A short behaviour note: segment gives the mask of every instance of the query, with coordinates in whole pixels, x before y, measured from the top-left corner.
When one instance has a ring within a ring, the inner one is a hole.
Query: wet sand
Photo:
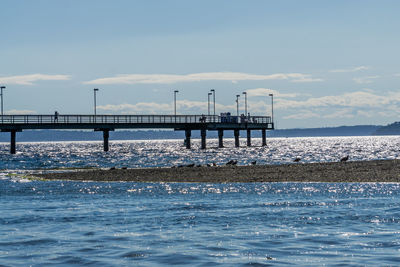
[[[42,179],[55,180],[94,181],[123,181],[146,182],[195,182],[218,183],[249,182],[400,182],[400,160],[379,160],[373,161],[334,162],[326,163],[297,163],[282,165],[263,165],[241,166],[193,167],[171,168],[147,168],[100,170],[92,170],[36,174],[34,175]]]

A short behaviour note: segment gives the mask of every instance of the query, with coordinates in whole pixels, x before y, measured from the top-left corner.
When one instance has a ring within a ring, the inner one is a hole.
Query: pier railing
[[[131,115],[57,115],[59,116],[51,115],[0,115],[0,124],[60,124],[95,124],[99,123],[112,124],[162,124],[166,123],[171,124],[212,123],[239,123],[262,124],[272,123],[271,116],[229,116],[229,117],[209,115]]]

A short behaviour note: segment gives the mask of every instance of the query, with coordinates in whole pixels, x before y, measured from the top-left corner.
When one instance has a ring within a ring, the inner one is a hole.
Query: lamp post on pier
[[[213,95],[213,112],[214,110],[213,114],[214,116],[214,120],[215,122],[216,110],[215,95],[215,89],[211,89],[210,91]]]
[[[3,90],[4,88],[5,90],[6,86],[1,86],[0,88],[1,90],[1,94],[0,92],[1,96],[1,115],[3,116],[4,115],[3,112]]]
[[[179,91],[178,90],[174,90],[174,109],[175,123],[176,121],[176,95]]]
[[[96,116],[97,115],[96,112],[96,92],[100,90],[97,88],[95,88],[93,89],[94,93],[94,115]]]
[[[274,118],[273,113],[274,115],[273,110],[273,94],[272,93],[268,95],[271,97],[271,116],[272,124],[274,122]]]
[[[210,91],[208,94],[208,116],[210,116],[210,97],[212,94]]]
[[[237,110],[237,115],[239,121],[239,99],[240,95],[236,95]]]
[[[245,115],[247,118],[248,113],[247,112],[247,92],[243,92],[242,94],[244,94],[245,98]]]

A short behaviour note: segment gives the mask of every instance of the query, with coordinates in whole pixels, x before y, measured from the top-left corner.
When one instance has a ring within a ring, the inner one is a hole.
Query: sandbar
[[[112,181],[147,182],[183,182],[222,183],[274,182],[392,182],[396,183],[400,182],[400,160],[394,160],[353,161],[343,162],[307,163],[297,163],[277,165],[221,166],[211,167],[207,166],[195,167],[168,168],[166,167],[158,168],[104,169],[85,170],[62,172],[45,172],[33,175],[39,178],[47,180],[97,181],[105,182]]]

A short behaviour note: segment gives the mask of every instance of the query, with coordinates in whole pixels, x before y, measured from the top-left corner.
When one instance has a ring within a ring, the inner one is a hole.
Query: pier
[[[10,154],[16,154],[16,134],[25,130],[50,129],[83,129],[103,132],[103,149],[105,152],[109,151],[109,138],[110,132],[119,129],[173,129],[177,131],[185,131],[185,144],[187,149],[191,149],[191,132],[199,129],[201,137],[201,149],[206,149],[206,143],[207,131],[218,131],[218,148],[224,147],[223,142],[224,131],[230,130],[234,132],[235,146],[239,147],[240,130],[244,130],[247,134],[247,146],[251,146],[251,132],[259,129],[262,133],[262,146],[266,146],[266,130],[274,130],[274,124],[270,116],[239,116],[195,115],[4,115],[0,117],[0,128],[1,132],[10,132]]]

